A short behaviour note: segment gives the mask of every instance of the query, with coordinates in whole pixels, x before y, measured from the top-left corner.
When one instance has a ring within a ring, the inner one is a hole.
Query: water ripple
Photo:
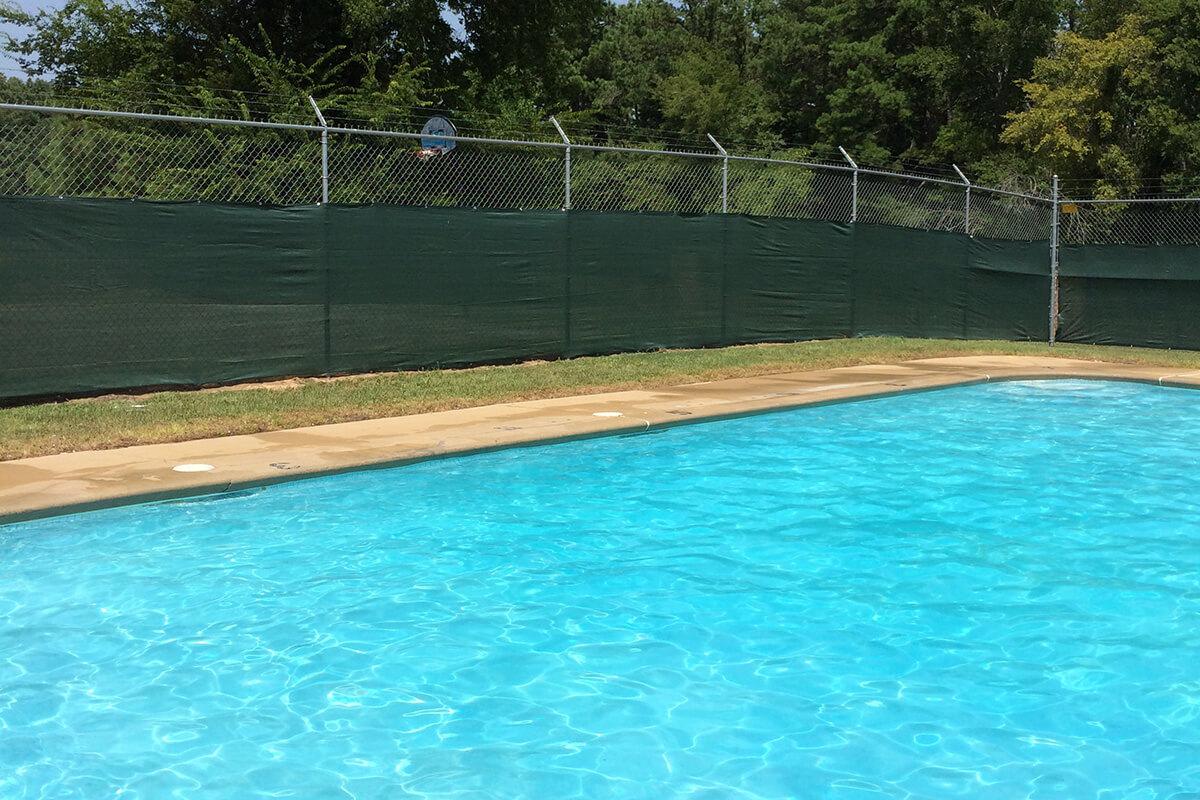
[[[1060,381],[977,386],[668,429],[657,433],[514,450],[304,481],[202,501],[161,503],[0,527],[0,797],[9,798],[529,798],[872,798],[1138,798],[1200,799],[1200,396],[1183,389]]]

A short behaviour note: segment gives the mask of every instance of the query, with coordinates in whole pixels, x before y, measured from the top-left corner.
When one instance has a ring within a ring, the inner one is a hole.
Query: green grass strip
[[[515,401],[638,388],[656,388],[683,383],[866,364],[885,364],[921,358],[995,354],[1060,357],[1200,370],[1199,352],[1109,347],[1006,342],[867,338],[783,344],[625,354],[479,368],[378,374],[331,379],[298,379],[277,384],[195,391],[168,391],[139,396],[119,395],[0,409],[0,461],[63,452],[259,432]]]

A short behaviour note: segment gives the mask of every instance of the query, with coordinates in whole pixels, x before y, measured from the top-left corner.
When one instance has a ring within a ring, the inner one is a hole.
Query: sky
[[[0,0],[0,2],[7,2],[7,5],[16,6],[23,11],[35,12],[40,8],[61,8],[65,0],[46,0],[42,1],[34,0]],[[17,63],[6,53],[0,53],[0,71],[10,77],[17,69]],[[0,23],[0,32],[7,34],[16,34],[17,29],[12,26]]]
[[[40,9],[53,9],[60,8],[66,0],[0,0],[0,4],[6,2],[28,12],[35,12]],[[8,55],[0,52],[0,73],[7,75],[19,74],[18,64]],[[462,32],[461,21],[447,10],[442,14],[454,28],[457,34]],[[0,24],[0,32],[16,33],[16,29],[12,26]]]
[[[28,12],[33,12],[42,7],[58,8],[62,5],[61,1],[50,0],[46,2],[37,2],[37,0],[0,0],[0,4],[6,2]],[[0,53],[0,70],[5,75],[12,75],[18,68],[14,60],[5,53]],[[0,23],[0,33],[15,33],[17,29],[11,26]]]

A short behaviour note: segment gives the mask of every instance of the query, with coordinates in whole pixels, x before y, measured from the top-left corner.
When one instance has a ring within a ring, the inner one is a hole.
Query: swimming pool
[[[965,387],[360,472],[210,498],[128,507],[0,527],[0,797],[243,798],[788,798],[793,797],[1168,798],[1200,789],[1200,394],[1135,384],[1052,381]]]

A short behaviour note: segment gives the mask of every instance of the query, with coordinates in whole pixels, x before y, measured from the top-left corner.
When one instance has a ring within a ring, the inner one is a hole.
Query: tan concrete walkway
[[[701,419],[999,379],[1034,378],[1111,378],[1200,387],[1200,371],[1180,372],[1161,367],[1129,366],[1051,358],[1007,356],[985,356],[918,360],[895,365],[863,366],[694,384],[650,391],[631,391],[525,402],[249,435],[46,456],[0,463],[0,523],[135,501],[210,493],[375,465],[394,464],[448,454],[582,436],[634,430]],[[178,473],[172,467],[192,463],[213,465],[212,472]]]

